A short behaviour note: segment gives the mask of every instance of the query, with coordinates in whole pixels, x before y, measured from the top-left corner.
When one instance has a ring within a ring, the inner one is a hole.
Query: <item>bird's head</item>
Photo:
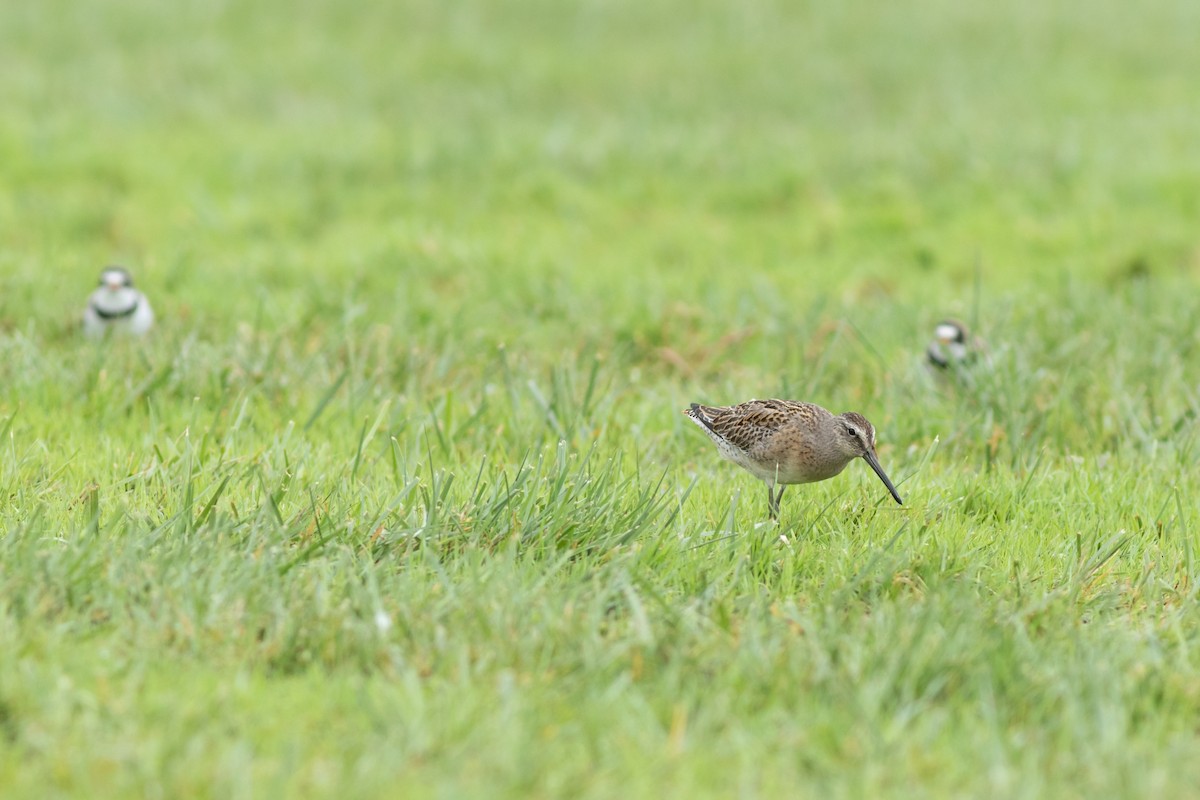
[[[101,272],[99,284],[102,288],[106,288],[111,293],[116,293],[132,287],[133,283],[131,275],[125,268],[118,266],[108,266]]]
[[[948,319],[938,323],[935,329],[935,339],[944,346],[956,345],[965,346],[967,342],[968,334],[965,326],[962,322],[952,319]]]
[[[880,464],[876,453],[875,430],[873,426],[865,417],[855,412],[845,412],[835,418],[839,450],[848,458],[862,457],[868,463],[884,484],[898,504],[902,504],[902,500],[894,486]]]

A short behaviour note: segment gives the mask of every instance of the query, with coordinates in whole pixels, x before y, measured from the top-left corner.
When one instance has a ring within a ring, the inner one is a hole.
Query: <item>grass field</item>
[[[1200,782],[1200,441],[1200,147],[1200,5],[919,0],[915,3],[479,0],[48,3],[0,6],[0,778],[0,796],[19,797],[1193,797]],[[679,412],[690,401],[722,403],[777,395],[863,413],[878,427],[881,459],[907,501],[896,507],[866,465],[785,495],[780,529],[768,527],[761,483],[724,461]],[[143,342],[82,340],[76,320],[102,264],[127,263],[161,317],[155,334]],[[990,343],[992,360],[958,383],[931,377],[921,358],[934,322],[950,314],[972,321]]]

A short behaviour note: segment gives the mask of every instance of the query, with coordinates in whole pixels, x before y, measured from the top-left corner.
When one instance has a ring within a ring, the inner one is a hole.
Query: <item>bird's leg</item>
[[[778,527],[779,524],[778,519],[781,499],[785,488],[785,485],[779,485],[778,492],[773,491],[773,487],[769,485],[768,488],[771,519]],[[784,534],[780,532],[779,537],[780,542],[785,545],[790,545],[788,537]]]
[[[768,492],[768,496],[769,516],[772,521],[778,521],[779,505],[785,486],[780,485],[777,494],[774,490],[774,486],[770,483],[767,484]]]

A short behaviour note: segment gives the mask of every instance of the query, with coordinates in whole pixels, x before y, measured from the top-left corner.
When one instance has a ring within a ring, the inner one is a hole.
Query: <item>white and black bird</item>
[[[949,370],[967,367],[976,361],[983,347],[982,343],[971,335],[965,324],[955,319],[947,319],[938,323],[935,329],[934,337],[927,348],[926,355],[930,364],[936,368]]]
[[[100,337],[110,330],[135,335],[145,334],[153,325],[154,315],[149,303],[143,293],[134,287],[132,278],[128,270],[120,266],[108,266],[101,272],[99,286],[90,296],[83,317],[83,327],[85,334],[91,337]]]

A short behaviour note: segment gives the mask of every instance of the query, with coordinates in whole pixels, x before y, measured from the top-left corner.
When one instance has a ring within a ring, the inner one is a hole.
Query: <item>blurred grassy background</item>
[[[538,302],[518,289],[536,279],[562,282],[597,305],[577,315],[626,321],[661,314],[667,299],[698,299],[719,320],[757,287],[803,308],[814,294],[868,288],[902,300],[961,301],[978,261],[993,291],[1063,272],[1118,279],[1131,268],[1196,275],[1197,58],[1189,38],[1199,13],[1185,1],[1134,9],[1123,4],[929,3],[916,7],[769,2],[676,4],[495,2],[381,4],[341,9],[330,3],[263,4],[123,2],[85,10],[68,3],[7,10],[4,20],[6,114],[0,129],[5,176],[6,320],[63,313],[50,268],[84,283],[105,260],[128,260],[171,312],[185,305],[217,322],[251,317],[269,289],[268,311],[286,320],[323,296],[368,298],[375,319],[411,302],[429,310],[493,297],[506,310]],[[223,311],[190,301],[220,288],[230,301]]]

